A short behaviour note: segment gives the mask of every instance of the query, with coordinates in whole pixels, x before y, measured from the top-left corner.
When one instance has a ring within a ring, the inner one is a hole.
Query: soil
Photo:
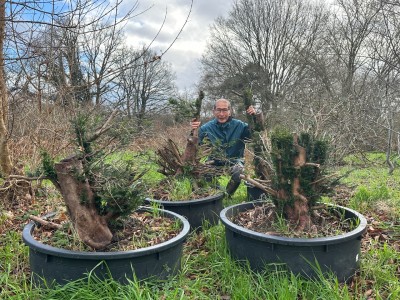
[[[171,239],[179,234],[181,230],[181,225],[174,220],[167,217],[159,216],[149,212],[135,212],[123,222],[114,225],[111,229],[114,234],[112,243],[104,249],[100,250],[105,252],[133,250],[150,246],[164,242]],[[32,234],[36,240],[48,245],[68,250],[79,251],[95,251],[80,241],[65,213],[60,213],[47,220],[62,225],[62,229],[52,229],[41,225],[36,226]]]
[[[296,224],[291,224],[286,221],[283,216],[279,216],[274,205],[270,201],[264,204],[240,213],[233,218],[232,222],[237,225],[253,231],[265,234],[276,235],[295,238],[312,238],[334,236],[348,232],[354,229],[356,225],[350,220],[342,218],[341,211],[334,209],[328,209],[323,205],[319,206],[318,209],[312,209],[312,225],[304,232],[299,232],[295,230]]]

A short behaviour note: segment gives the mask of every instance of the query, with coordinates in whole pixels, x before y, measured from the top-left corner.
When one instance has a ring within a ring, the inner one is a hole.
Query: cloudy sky
[[[200,75],[199,64],[199,60],[205,48],[207,40],[209,36],[209,27],[218,16],[226,16],[231,8],[234,0],[194,0],[193,6],[187,23],[178,39],[163,57],[163,59],[171,64],[173,71],[176,75],[178,88],[182,91],[186,89],[194,89]],[[153,48],[163,53],[174,40],[184,23],[190,10],[190,0],[139,0],[139,5],[136,12],[140,12],[149,9],[149,10],[135,17],[131,23],[127,26],[128,43],[135,46],[145,43],[151,42],[161,27],[164,19],[166,17],[165,23],[160,34],[153,44]]]

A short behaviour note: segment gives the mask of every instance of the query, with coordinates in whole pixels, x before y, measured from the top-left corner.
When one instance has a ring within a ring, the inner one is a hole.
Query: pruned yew
[[[186,145],[183,153],[180,152],[175,142],[168,138],[166,145],[165,145],[157,150],[158,157],[157,164],[161,167],[159,172],[167,176],[176,176],[183,175],[198,178],[203,172],[204,168],[202,164],[200,164],[200,160],[198,156],[199,141],[198,134],[198,129],[192,129],[186,141]],[[200,117],[202,102],[205,95],[203,91],[200,91],[198,97],[192,106],[192,121],[199,121]]]
[[[291,224],[295,225],[295,230],[300,232],[309,229],[312,225],[311,216],[312,208],[320,198],[322,194],[328,190],[329,185],[325,179],[323,166],[327,157],[328,145],[327,141],[317,139],[310,134],[305,132],[298,134],[290,132],[284,129],[276,129],[270,133],[270,139],[271,149],[268,157],[271,159],[274,171],[270,177],[270,181],[268,185],[263,184],[258,181],[245,176],[242,177],[247,180],[271,196],[278,210],[283,213],[286,218]]]
[[[107,162],[108,156],[104,149],[109,143],[103,141],[102,145],[97,144],[99,138],[111,129],[111,121],[116,115],[112,114],[97,130],[92,130],[93,126],[90,116],[78,115],[74,121],[73,125],[76,139],[77,153],[56,163],[52,159],[46,152],[42,152],[42,171],[60,192],[74,227],[81,240],[87,245],[95,249],[102,249],[111,243],[113,235],[110,229],[110,223],[120,217],[128,215],[142,203],[141,191],[136,182],[143,174],[137,173],[129,160],[123,160]]]
[[[156,151],[157,155],[157,159],[156,162],[159,167],[159,172],[169,178],[179,179],[186,178],[190,178],[194,190],[201,188],[206,183],[204,179],[206,177],[211,177],[221,175],[223,171],[215,169],[213,166],[203,162],[204,158],[208,156],[212,150],[209,144],[205,140],[200,146],[199,144],[198,129],[192,129],[187,137],[185,147],[182,152],[177,145],[172,139],[168,138],[165,144]],[[200,91],[197,98],[191,106],[193,111],[191,113],[192,121],[199,121],[202,103],[204,96],[204,92]]]

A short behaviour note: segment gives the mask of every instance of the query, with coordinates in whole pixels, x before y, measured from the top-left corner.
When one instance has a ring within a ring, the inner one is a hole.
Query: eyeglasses
[[[221,113],[221,112],[225,113],[229,111],[229,108],[218,108],[213,110],[216,112]]]

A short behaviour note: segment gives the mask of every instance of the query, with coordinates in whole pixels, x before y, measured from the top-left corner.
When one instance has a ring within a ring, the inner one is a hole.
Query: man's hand
[[[246,111],[246,113],[252,115],[256,114],[256,112],[255,108],[251,105],[251,107],[250,105]]]
[[[200,121],[194,121],[197,119],[195,119],[189,124],[191,125],[191,129],[196,129],[200,127],[201,123]]]

